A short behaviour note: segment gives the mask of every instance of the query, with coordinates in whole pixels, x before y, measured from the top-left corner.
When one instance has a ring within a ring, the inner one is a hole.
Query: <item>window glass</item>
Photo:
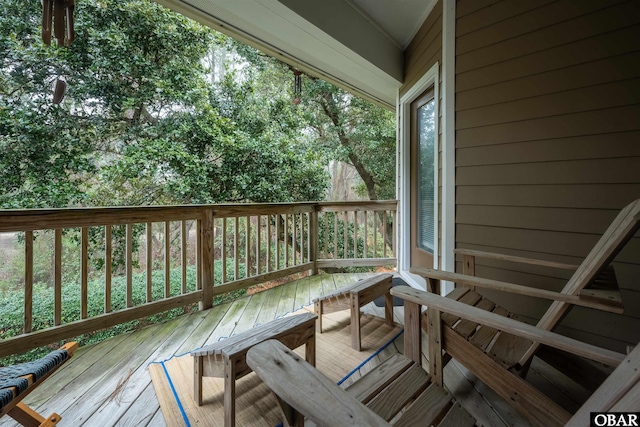
[[[435,245],[434,215],[435,179],[435,135],[435,101],[432,99],[417,109],[418,165],[418,187],[417,224],[418,228],[417,245],[422,249],[433,254]]]

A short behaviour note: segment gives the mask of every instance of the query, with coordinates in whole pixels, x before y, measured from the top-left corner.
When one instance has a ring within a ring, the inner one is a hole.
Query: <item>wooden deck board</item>
[[[176,346],[172,339],[178,339],[181,335],[181,328],[190,316],[183,316],[184,320],[180,318],[164,323],[161,328],[146,338],[135,350],[128,354],[120,352],[121,358],[106,375],[87,392],[92,398],[76,399],[66,410],[65,423],[72,425],[81,425],[95,415],[107,422],[122,415],[131,402],[139,395],[150,382],[147,370],[147,365],[150,361],[165,359],[174,353]],[[88,424],[92,425],[105,425],[103,424]]]
[[[196,312],[171,321],[117,337],[92,346],[80,348],[70,362],[66,364],[43,385],[26,398],[25,402],[46,414],[56,411],[62,415],[61,426],[76,424],[110,426],[166,426],[165,422],[152,386],[147,366],[148,362],[161,360],[176,354],[181,354],[239,330],[272,320],[283,313],[279,313],[284,286],[280,286],[256,295],[216,306],[205,312]],[[488,426],[531,425],[502,399],[456,362],[452,361],[444,368],[445,387],[483,424]],[[368,274],[344,274],[315,276],[304,278],[297,282],[293,298],[289,292],[285,298],[296,308],[323,293],[324,289],[333,290],[339,285],[351,283]],[[537,380],[544,379],[549,387],[557,387],[562,393],[577,394],[579,400],[585,397],[585,392],[565,383],[566,379],[554,374],[554,369],[535,360],[532,367]],[[327,315],[325,321],[327,327],[345,327],[349,321],[349,315],[339,312],[334,315]],[[401,336],[395,343],[373,358],[381,363],[404,346]],[[403,307],[394,307],[395,320],[403,323]],[[0,427],[14,426],[15,422],[7,416],[0,419]],[[118,394],[112,395],[123,378],[129,378]],[[353,379],[367,372],[366,367],[354,374]],[[367,325],[367,316],[363,316],[363,328]],[[368,312],[377,314],[378,310],[374,308]]]
[[[322,286],[322,275],[317,275],[309,277],[309,304],[314,299],[324,294]]]
[[[296,292],[296,297],[294,305],[294,309],[297,310],[303,308],[311,303],[310,296],[310,278],[306,277],[297,281],[298,282]]]
[[[264,304],[264,302],[268,294],[264,292],[259,292],[251,296],[243,313],[236,323],[236,326],[232,334],[237,334],[250,329],[256,326],[258,316]]]
[[[154,427],[156,424],[151,423],[159,410],[159,403],[152,384],[150,382],[142,392],[128,408],[126,412],[119,418],[118,425],[124,427],[135,427],[148,425]],[[108,425],[108,420],[100,421],[95,416],[89,419],[88,425]],[[96,424],[91,423],[96,422]]]
[[[274,319],[278,316],[277,309],[282,291],[282,287],[278,285],[278,287],[265,291],[266,297],[263,303],[263,306],[260,312],[256,321],[256,325],[261,325],[270,321]]]
[[[179,355],[190,351],[203,345],[218,325],[228,310],[232,303],[227,303],[215,306],[211,309],[205,312],[205,318],[192,330],[187,338],[180,347],[176,350],[176,354]]]
[[[90,368],[97,363],[101,363],[102,358],[107,356],[116,347],[131,334],[124,334],[89,347],[81,347],[75,352],[71,363],[66,363],[51,377],[47,379],[45,387],[39,387],[32,392],[28,397],[28,401],[31,406],[35,408],[40,407],[52,396],[48,388],[55,390],[72,389],[69,385],[72,381],[81,376]],[[97,350],[97,354],[92,352]]]
[[[297,281],[293,281],[288,283],[280,286],[283,288],[279,303],[278,304],[277,315],[281,316],[285,314],[291,313],[295,310],[294,306],[295,302],[297,286]]]
[[[127,369],[130,358],[125,359],[122,355],[131,355],[135,362],[136,354],[140,354],[143,350],[150,351],[140,346],[148,339],[152,339],[155,328],[145,328],[145,329],[128,334],[125,340],[120,342],[109,352],[104,355],[97,353],[92,349],[90,358],[95,358],[96,362],[81,372],[66,385],[62,388],[56,389],[49,389],[59,391],[42,404],[33,408],[42,413],[58,412],[66,420],[72,412],[68,410],[74,402],[86,402],[86,398],[105,385],[106,379],[110,376],[119,376]],[[26,404],[32,404],[29,396]],[[66,365],[73,365],[73,359]],[[136,358],[144,357],[140,355]]]
[[[233,335],[237,323],[240,319],[250,301],[251,296],[245,296],[234,301],[229,308],[210,336],[202,345],[210,344],[216,342],[220,339],[229,337]]]
[[[152,427],[166,427],[166,422],[162,413],[162,412],[159,407],[158,408],[154,416],[147,425],[147,426]]]

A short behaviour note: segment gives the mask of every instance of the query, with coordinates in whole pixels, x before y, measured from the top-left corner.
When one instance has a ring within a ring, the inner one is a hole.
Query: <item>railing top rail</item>
[[[350,210],[363,211],[372,211],[395,210],[397,209],[398,200],[373,200],[375,201],[366,200],[364,201],[350,201],[322,202],[317,202],[318,210],[322,212],[330,212]]]
[[[62,228],[85,227],[149,222],[171,220],[200,219],[203,211],[202,207],[196,206],[160,206],[156,207],[121,207],[99,208],[73,208],[18,210],[0,210],[0,232],[27,231]]]
[[[259,215],[292,214],[317,210],[326,212],[333,211],[356,210],[395,210],[397,206],[397,201],[388,201],[315,202],[228,204],[161,206],[103,207],[66,208],[46,209],[0,210],[0,232],[30,231],[48,229],[117,225],[135,223],[187,220],[201,219],[204,211],[213,210],[214,217],[235,217]]]

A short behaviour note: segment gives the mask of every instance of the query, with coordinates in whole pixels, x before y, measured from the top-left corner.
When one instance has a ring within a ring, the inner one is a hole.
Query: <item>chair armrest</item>
[[[515,294],[557,301],[619,314],[623,314],[623,308],[610,302],[599,299],[584,298],[580,296],[572,295],[505,282],[467,275],[425,268],[411,268],[410,272],[426,278],[454,282],[460,284],[508,292]]]
[[[576,271],[580,265],[569,264],[543,260],[502,254],[482,251],[458,248],[454,250],[455,254],[471,256],[477,258],[500,260],[524,264],[570,270]]]
[[[465,319],[544,344],[596,361],[612,366],[618,366],[626,355],[606,349],[603,349],[583,342],[548,331],[540,329],[534,326],[492,313],[460,302],[406,286],[398,286],[391,289],[391,294],[405,300],[458,316]]]
[[[276,340],[269,340],[252,347],[247,354],[247,362],[251,368],[276,395],[282,401],[320,426],[390,426],[385,421],[352,396],[335,384],[295,353]]]

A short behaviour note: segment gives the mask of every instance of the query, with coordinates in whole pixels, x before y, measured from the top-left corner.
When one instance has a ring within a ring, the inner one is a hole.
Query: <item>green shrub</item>
[[[124,323],[108,328],[70,338],[64,341],[78,341],[80,346],[97,343],[120,334],[136,330],[142,327],[172,319],[195,310],[197,304],[186,306],[169,310],[144,318]],[[24,308],[24,293],[21,289],[0,293],[0,338],[4,339],[20,335],[23,330]],[[54,312],[54,289],[46,284],[39,283],[34,285],[33,294],[32,324],[34,331],[45,329],[53,326]],[[63,324],[81,319],[81,306],[80,283],[65,283],[62,288],[62,310],[61,315]],[[104,277],[88,282],[87,309],[88,318],[104,313],[105,281]],[[0,360],[0,366],[4,366],[36,359],[46,354],[52,349],[58,348],[63,343],[57,342],[44,347],[33,349],[23,354],[8,356]],[[113,311],[120,310],[126,307],[126,276],[112,277],[111,292],[111,307]],[[135,307],[146,302],[147,272],[132,275],[132,302]],[[164,270],[152,271],[152,301],[164,299]],[[181,292],[181,271],[178,267],[170,270],[170,296],[178,296]],[[233,300],[247,294],[246,290],[242,289],[215,297],[214,305]],[[188,266],[186,280],[187,293],[195,291],[197,274],[195,266]],[[222,261],[216,261],[214,268],[214,283],[221,283]],[[233,277],[233,262],[227,262],[227,277]],[[239,265],[239,278],[245,277],[245,267]]]

